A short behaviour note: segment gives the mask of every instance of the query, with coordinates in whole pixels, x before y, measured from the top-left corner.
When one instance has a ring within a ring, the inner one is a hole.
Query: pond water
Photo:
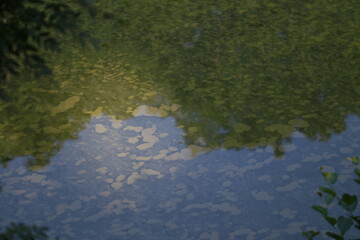
[[[205,4],[188,1],[156,1],[116,2],[99,0],[99,6],[115,13],[111,20],[87,19],[84,24],[102,41],[100,50],[82,49],[66,39],[64,48],[57,56],[47,56],[54,76],[34,79],[23,73],[4,89],[5,99],[0,100],[0,156],[4,165],[0,172],[1,187],[0,226],[6,226],[12,221],[49,227],[51,235],[65,239],[197,239],[303,239],[300,232],[312,229],[327,230],[329,225],[310,207],[321,202],[316,193],[319,186],[326,185],[320,170],[339,173],[338,190],[359,194],[358,188],[353,181],[353,164],[345,158],[360,155],[360,96],[359,16],[358,2],[274,3],[268,4],[261,1],[209,1]]]

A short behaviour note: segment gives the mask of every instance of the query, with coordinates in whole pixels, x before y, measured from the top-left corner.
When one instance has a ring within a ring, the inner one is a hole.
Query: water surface
[[[263,3],[259,1],[209,1],[205,3],[167,1],[120,3],[105,1],[98,6],[107,7],[117,13],[112,20],[105,22],[95,19],[86,20],[90,30],[103,41],[101,50],[83,49],[68,41],[59,56],[48,56],[54,72],[53,77],[32,78],[25,74],[18,77],[4,89],[8,97],[0,101],[0,156],[7,166],[1,169],[2,199],[0,225],[5,227],[10,221],[49,226],[51,234],[70,239],[301,239],[301,232],[310,229],[326,230],[327,226],[310,206],[320,202],[316,193],[317,187],[324,184],[319,168],[339,173],[339,188],[351,192],[359,192],[352,182],[352,163],[345,158],[359,155],[360,125],[358,31],[358,3],[323,2],[307,3]]]

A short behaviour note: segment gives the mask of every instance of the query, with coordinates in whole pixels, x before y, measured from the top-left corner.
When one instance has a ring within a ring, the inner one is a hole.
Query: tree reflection
[[[202,139],[206,145],[213,147],[237,148],[273,145],[278,156],[283,154],[280,145],[285,142],[290,142],[292,133],[296,130],[301,132],[310,139],[327,140],[334,132],[339,133],[345,130],[345,121],[347,114],[359,114],[359,103],[356,99],[359,95],[360,87],[358,66],[360,62],[357,40],[359,36],[358,28],[359,12],[356,2],[343,3],[339,1],[294,2],[274,1],[210,1],[203,3],[188,1],[167,1],[167,3],[139,1],[124,8],[124,16],[125,28],[120,36],[127,49],[131,49],[135,62],[143,61],[146,71],[154,73],[152,77],[158,83],[166,88],[173,100],[183,105],[181,114],[176,115],[179,124],[193,131],[187,131],[187,142],[192,143]]]
[[[52,84],[44,79],[40,81],[31,80],[16,82],[4,87],[10,98],[0,103],[0,129],[1,133],[0,156],[5,163],[8,157],[29,156],[30,166],[45,165],[66,140],[75,139],[77,134],[91,117],[102,113],[111,115],[118,119],[128,119],[139,104],[158,105],[165,101],[182,104],[182,109],[171,114],[185,130],[187,144],[196,144],[213,148],[237,149],[262,146],[273,146],[277,156],[283,155],[282,144],[290,141],[295,130],[312,139],[325,141],[334,133],[345,131],[345,120],[348,114],[359,114],[360,71],[358,67],[360,62],[358,38],[359,40],[360,1],[307,1],[301,2],[273,1],[209,1],[205,3],[193,1],[151,1],[141,0],[115,2],[111,6],[119,18],[110,23],[94,22],[90,27],[104,42],[102,52],[82,52],[71,44],[63,50],[61,57],[51,57],[55,76]],[[157,90],[161,97],[146,93]]]
[[[56,59],[54,66],[54,75],[52,79],[28,79],[23,75],[17,78],[4,88],[4,93],[8,96],[8,100],[0,100],[0,130],[1,134],[0,149],[0,160],[4,166],[15,157],[26,156],[29,168],[34,169],[47,165],[54,154],[60,150],[65,141],[76,139],[78,132],[85,128],[90,118],[105,114],[111,115],[115,119],[125,119],[131,116],[132,107],[141,102],[145,103],[152,97],[146,95],[151,86],[145,82],[140,82],[136,75],[127,69],[126,64],[119,63],[123,57],[112,57],[111,61],[105,60],[110,52],[104,51],[99,59],[95,51],[92,58],[80,53],[78,49],[69,49],[69,52],[63,51],[64,59]],[[68,61],[73,54],[79,54],[70,62]]]

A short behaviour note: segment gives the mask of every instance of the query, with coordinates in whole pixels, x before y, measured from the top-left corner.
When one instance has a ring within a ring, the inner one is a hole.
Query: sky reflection
[[[1,226],[13,221],[49,226],[53,234],[65,239],[209,239],[302,239],[301,232],[310,226],[323,227],[319,214],[311,210],[310,206],[319,202],[315,192],[319,185],[324,184],[319,169],[321,165],[327,170],[336,170],[340,175],[340,182],[346,183],[346,190],[356,189],[349,181],[352,171],[352,164],[344,158],[359,154],[359,118],[350,116],[347,121],[347,130],[341,134],[335,135],[327,142],[311,142],[298,133],[293,134],[293,143],[284,146],[286,153],[283,158],[276,158],[271,147],[227,151],[220,149],[211,150],[196,146],[186,146],[183,141],[184,131],[176,127],[175,120],[170,117],[140,116],[122,121],[116,121],[105,115],[92,118],[86,128],[79,133],[77,140],[67,141],[60,152],[51,159],[51,163],[38,171],[31,172],[24,166],[24,162],[19,158],[9,164],[9,168],[1,169],[0,175],[3,186],[1,212]]]

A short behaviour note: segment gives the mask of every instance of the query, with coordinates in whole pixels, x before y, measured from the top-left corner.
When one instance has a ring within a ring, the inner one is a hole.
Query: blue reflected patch
[[[339,181],[347,184],[343,188],[351,190],[356,188],[350,181],[352,166],[350,162],[344,159],[349,156],[359,155],[359,141],[360,127],[359,118],[349,117],[347,123],[347,130],[339,135],[335,135],[327,142],[311,142],[298,133],[294,133],[292,143],[284,146],[285,158],[279,159],[273,156],[273,150],[269,147],[240,150],[211,150],[196,146],[185,146],[182,139],[184,132],[177,127],[174,118],[138,117],[123,121],[115,121],[107,116],[103,115],[92,119],[87,128],[79,133],[77,140],[66,142],[62,150],[51,160],[51,164],[35,172],[28,171],[24,166],[21,158],[11,162],[9,167],[0,170],[1,181],[3,185],[1,212],[1,227],[12,221],[49,226],[52,235],[57,235],[64,239],[237,239],[302,239],[301,232],[309,226],[327,227],[316,212],[311,211],[310,206],[319,202],[315,192],[319,185],[324,184],[319,170],[320,166],[340,172]]]

